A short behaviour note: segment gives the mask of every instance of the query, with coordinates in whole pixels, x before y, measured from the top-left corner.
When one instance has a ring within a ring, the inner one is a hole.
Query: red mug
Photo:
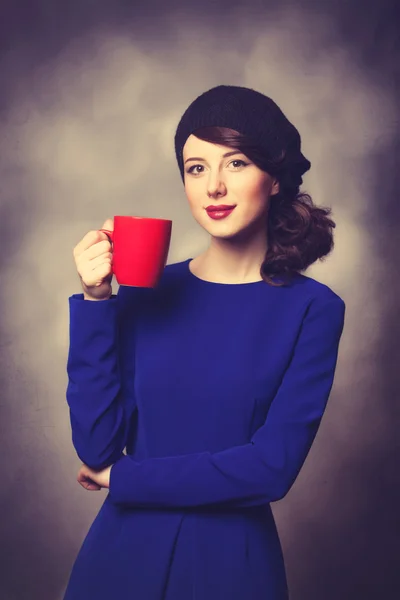
[[[114,230],[99,229],[106,234],[112,244],[112,269],[119,285],[153,288],[157,286],[162,275],[167,261],[171,237],[172,225],[172,220],[135,216],[114,216]]]

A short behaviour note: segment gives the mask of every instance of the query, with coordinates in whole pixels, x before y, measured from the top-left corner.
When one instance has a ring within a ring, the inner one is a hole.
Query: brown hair
[[[224,127],[204,127],[192,133],[202,140],[240,150],[258,167],[278,179],[280,192],[270,197],[267,225],[268,248],[259,273],[265,282],[274,286],[281,286],[290,283],[291,277],[298,272],[304,270],[316,261],[328,255],[334,247],[333,230],[336,226],[335,222],[329,217],[332,211],[329,207],[315,206],[310,195],[299,191],[298,174],[290,172],[290,168],[281,169],[279,165],[284,164],[284,154],[276,161],[269,159],[252,139],[232,129]],[[273,281],[271,277],[283,278],[282,282]]]

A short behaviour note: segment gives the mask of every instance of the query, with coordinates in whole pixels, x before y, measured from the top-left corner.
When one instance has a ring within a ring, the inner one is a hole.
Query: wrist
[[[103,298],[96,298],[89,296],[84,293],[83,294],[84,300],[97,301],[107,300],[111,297],[112,293],[107,297]]]

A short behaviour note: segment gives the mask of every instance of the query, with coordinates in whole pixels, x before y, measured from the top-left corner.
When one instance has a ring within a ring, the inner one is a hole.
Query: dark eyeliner
[[[198,166],[203,166],[198,163],[193,165],[187,169],[186,173],[192,174],[193,171],[191,170]],[[240,166],[248,166],[249,163],[247,163],[241,159],[235,159],[230,162],[234,163],[232,162],[238,162],[243,164]],[[198,174],[200,174],[199,172]]]

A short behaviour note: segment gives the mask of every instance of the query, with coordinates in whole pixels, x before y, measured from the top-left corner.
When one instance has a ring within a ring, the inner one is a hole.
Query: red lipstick
[[[213,219],[220,219],[224,218],[230,214],[234,210],[235,206],[236,205],[219,205],[217,206],[213,205],[209,205],[206,209],[208,215]]]

